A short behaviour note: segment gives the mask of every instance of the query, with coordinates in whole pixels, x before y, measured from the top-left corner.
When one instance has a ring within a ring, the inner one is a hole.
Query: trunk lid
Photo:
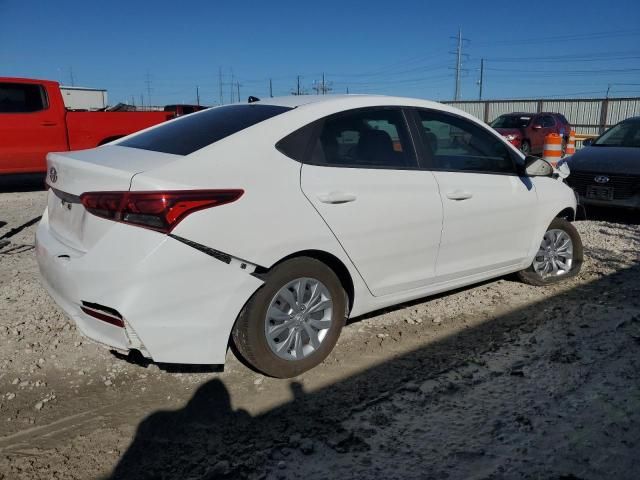
[[[99,218],[87,212],[80,201],[80,195],[85,192],[108,191],[128,191],[133,177],[139,173],[165,165],[182,157],[174,155],[129,148],[114,145],[88,150],[59,153],[50,153],[47,157],[47,173],[46,182],[51,188],[48,198],[48,207],[49,225],[52,234],[65,244],[80,252],[86,252],[115,222]]]

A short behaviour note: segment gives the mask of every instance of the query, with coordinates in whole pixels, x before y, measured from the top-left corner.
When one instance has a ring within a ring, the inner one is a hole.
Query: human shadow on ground
[[[640,269],[637,265],[556,294],[462,330],[315,391],[306,393],[297,381],[290,382],[293,400],[254,417],[242,410],[233,410],[223,375],[201,385],[183,409],[153,413],[140,424],[133,441],[113,471],[111,479],[248,479],[323,478],[482,478],[590,479],[610,474],[612,478],[633,478],[640,464],[634,449],[640,438],[640,410],[631,407],[640,399],[640,356],[630,354],[599,378],[594,371],[582,377],[576,373],[610,361],[624,352],[639,350],[640,315],[617,313],[619,325],[607,332],[600,331],[599,310],[608,315],[605,305],[610,305],[613,313],[620,304],[640,313]],[[482,363],[493,354],[504,357],[504,368],[488,367]],[[464,400],[467,395],[487,404],[479,412]],[[604,334],[616,336],[616,345],[596,344]],[[574,395],[588,379],[591,384],[588,395]],[[581,349],[583,343],[595,342],[595,348]],[[410,414],[406,428],[397,425]],[[552,348],[540,350],[538,346],[547,342]],[[418,439],[418,443],[406,444],[405,438]],[[484,391],[482,395],[472,396],[475,389]]]

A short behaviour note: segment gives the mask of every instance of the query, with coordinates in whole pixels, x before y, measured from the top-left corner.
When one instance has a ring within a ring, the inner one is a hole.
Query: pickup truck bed
[[[148,112],[94,112],[66,111],[58,83],[53,81],[0,77],[0,174],[33,173],[46,172],[46,154],[53,151],[66,151],[92,148],[173,118],[175,114],[171,112],[156,111]]]

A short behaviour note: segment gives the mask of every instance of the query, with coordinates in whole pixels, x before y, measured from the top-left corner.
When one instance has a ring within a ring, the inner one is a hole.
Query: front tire
[[[297,257],[283,262],[272,269],[265,278],[265,283],[251,298],[240,313],[232,332],[234,345],[244,361],[257,370],[272,377],[283,378],[293,377],[313,368],[327,357],[335,345],[346,320],[347,308],[347,296],[338,277],[327,265],[315,259],[307,257]]]
[[[521,144],[520,151],[526,156],[531,154],[531,146],[528,140],[523,140]]]
[[[553,284],[575,276],[579,273],[583,262],[583,245],[579,234],[573,225],[567,220],[560,218],[555,218],[546,230],[537,253],[530,267],[517,273],[519,277],[525,283],[537,286],[541,286]]]

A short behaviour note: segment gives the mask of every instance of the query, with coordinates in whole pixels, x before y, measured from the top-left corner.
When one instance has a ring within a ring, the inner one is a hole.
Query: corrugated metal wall
[[[507,100],[442,102],[456,107],[484,121],[490,122],[502,114],[513,112],[540,112],[544,111],[562,113],[575,128],[577,134],[598,135],[607,128],[627,118],[640,115],[640,96],[635,98],[613,99],[596,98],[584,99],[561,99],[557,100],[543,99]]]

